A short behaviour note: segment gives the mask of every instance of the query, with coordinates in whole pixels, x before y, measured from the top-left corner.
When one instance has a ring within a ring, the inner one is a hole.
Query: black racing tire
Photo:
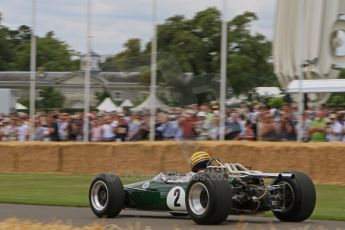
[[[222,174],[200,173],[196,173],[192,178],[186,189],[186,204],[187,210],[190,216],[195,223],[202,225],[212,225],[219,224],[224,221],[225,221],[229,214],[229,212],[232,207],[232,190],[229,183],[226,179]]]
[[[293,178],[289,178],[279,179],[274,182],[274,184],[280,184],[285,183],[289,185],[290,190],[286,194],[286,199],[291,201],[288,206],[283,212],[273,211],[274,216],[281,221],[290,222],[300,222],[305,220],[309,218],[313,212],[315,207],[316,201],[316,194],[315,187],[312,181],[306,174],[299,172],[293,172],[294,175]]]
[[[170,212],[171,215],[177,217],[184,217],[190,215],[188,213],[176,212]]]
[[[106,174],[100,174],[95,177],[92,182],[89,189],[89,203],[91,208],[93,212],[97,217],[112,218],[117,216],[121,211],[124,207],[125,199],[125,194],[124,187],[120,179],[116,175],[112,174],[104,173]]]

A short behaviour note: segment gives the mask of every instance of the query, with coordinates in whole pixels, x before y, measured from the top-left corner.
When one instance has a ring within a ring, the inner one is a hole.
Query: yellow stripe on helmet
[[[200,151],[193,153],[193,155],[191,157],[191,164],[193,168],[196,164],[205,160],[210,160],[211,158],[210,154],[206,153],[208,152],[201,151]]]

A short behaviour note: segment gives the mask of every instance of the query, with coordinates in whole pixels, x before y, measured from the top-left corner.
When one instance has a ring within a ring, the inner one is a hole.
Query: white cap
[[[186,113],[189,114],[194,114],[196,113],[192,110],[187,110]]]
[[[197,113],[197,116],[202,117],[206,117],[206,113],[202,111],[201,111]]]

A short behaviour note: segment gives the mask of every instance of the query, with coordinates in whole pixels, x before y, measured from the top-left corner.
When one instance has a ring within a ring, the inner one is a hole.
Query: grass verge
[[[88,207],[88,191],[90,183],[94,177],[90,175],[84,175],[48,174],[4,173],[0,173],[0,203],[34,204],[39,205],[50,205],[67,206]],[[313,219],[336,220],[345,221],[345,200],[344,196],[345,192],[345,185],[317,185],[317,205],[312,217]],[[144,176],[125,175],[120,177],[124,184],[132,183],[146,179],[148,178]]]

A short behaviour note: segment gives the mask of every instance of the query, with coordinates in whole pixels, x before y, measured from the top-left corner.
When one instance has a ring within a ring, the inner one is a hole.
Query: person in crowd
[[[42,124],[41,119],[37,118],[35,120],[34,137],[34,141],[43,141],[45,137],[45,129]]]
[[[184,140],[194,140],[196,136],[194,127],[196,120],[196,118],[193,110],[187,110],[183,115],[182,113],[182,117],[179,121],[179,125],[181,128],[182,132],[182,136]]]
[[[169,114],[165,114],[161,119],[162,124],[161,122],[160,130],[162,137],[163,140],[174,140],[178,131],[178,125],[176,120],[176,116],[172,114],[168,115]]]
[[[18,139],[18,133],[17,118],[12,117],[10,120],[9,118],[4,121],[5,123],[5,132],[4,130],[6,141],[17,141]]]
[[[242,113],[243,114],[239,114],[239,120],[238,118],[240,125],[241,131],[239,135],[238,134],[237,139],[242,135],[242,137],[245,132],[246,128],[247,127],[245,127],[248,120],[247,119],[247,115]]]
[[[325,118],[325,116],[324,111],[319,111],[316,113],[316,117],[315,120],[311,122],[310,128],[309,130],[310,138],[312,142],[323,142],[327,141],[326,136],[327,121]]]
[[[103,130],[103,126],[102,128],[103,124],[102,121],[99,119],[95,119],[96,120],[92,121],[91,136],[91,141],[94,142],[98,142],[102,141],[103,133],[102,134]]]
[[[269,111],[267,107],[263,105],[259,105],[258,108],[259,113],[257,114],[256,119],[256,140],[261,141],[263,140],[262,134],[265,133],[262,130],[262,126],[263,126],[267,127],[267,123],[266,118],[267,115],[270,115]]]
[[[30,128],[29,124],[26,119],[23,119],[18,121],[18,128],[17,126],[18,134],[18,140],[21,141],[25,141],[29,140]]]
[[[137,141],[141,139],[140,134],[140,130],[143,123],[142,119],[141,121],[141,117],[138,112],[137,114],[136,112],[131,114],[130,119],[128,124],[129,128],[128,135],[128,139],[132,141]]]
[[[257,122],[258,116],[260,112],[259,111],[259,105],[254,105],[256,106],[250,106],[249,108],[248,115],[248,119],[250,122],[253,128],[254,136],[254,140],[258,139],[257,138]]]
[[[279,141],[279,127],[274,123],[272,115],[268,113],[269,114],[264,115],[262,119],[262,123],[260,131],[260,136],[261,136],[263,141]]]
[[[213,121],[211,120],[212,121],[207,120],[206,115],[207,117],[207,113],[203,111],[199,111],[196,116],[195,129],[196,136],[197,140],[207,140],[208,134],[207,130],[208,124],[209,123]]]
[[[241,102],[239,109],[238,107],[237,112],[239,116],[239,117],[246,116],[248,113],[248,106],[246,104],[242,103]]]
[[[280,120],[280,135],[279,135],[282,141],[295,141],[297,140],[297,136],[295,128],[295,124],[293,118],[294,117],[290,115],[292,114],[285,113],[281,115]]]
[[[112,113],[112,121],[111,125],[114,130],[117,128],[119,121],[120,117],[119,119],[119,114],[118,113],[114,113],[113,115]]]
[[[78,127],[79,125],[77,120],[76,117],[73,116],[68,124],[67,129],[67,140],[70,141],[76,141],[77,139],[77,138],[79,131],[79,127]]]
[[[166,114],[162,113],[159,113],[156,115],[155,130],[155,140],[160,141],[158,140],[163,140],[163,133],[165,126],[166,121],[167,123]]]
[[[69,119],[68,114],[63,114],[58,121],[58,129],[60,140],[63,141],[67,140],[68,135],[67,132],[67,128],[69,124]]]
[[[4,136],[4,124],[1,120],[0,122],[0,142],[5,140],[3,140]]]
[[[239,140],[249,141],[253,141],[255,140],[255,136],[253,126],[248,119],[247,121],[245,121],[244,127],[244,131],[240,133],[240,135],[238,137]]]
[[[59,117],[58,114],[54,114],[50,116],[48,120],[49,122],[50,141],[57,141],[57,142],[61,140],[59,134],[59,127],[58,122]]]
[[[331,114],[329,118],[330,118],[330,122],[329,122],[326,130],[327,134],[327,140],[331,142],[342,141],[343,137],[343,116],[342,114],[336,115],[338,114]]]
[[[231,113],[229,118],[226,122],[225,139],[228,140],[232,140],[236,139],[241,132],[242,131],[241,124],[242,126],[240,119],[238,118],[238,114],[233,112],[234,113]]]
[[[129,128],[126,121],[124,117],[124,114],[119,114],[118,123],[116,129],[116,141],[123,142],[127,140],[128,136],[128,132]]]
[[[113,122],[111,117],[110,116],[106,116],[104,119],[104,122],[102,126],[102,140],[106,142],[109,142],[114,141],[115,136],[113,131],[112,122]]]
[[[50,134],[50,129],[49,127],[45,122],[42,127],[43,127],[43,136],[44,136],[43,140],[44,142],[48,142],[51,141]]]
[[[311,120],[310,116],[311,112],[310,111],[306,111],[303,115],[302,133],[302,141],[307,142],[310,140],[309,130],[311,125],[312,120]]]
[[[208,132],[208,139],[211,140],[218,140],[219,138],[220,121],[220,117],[217,115],[213,118],[212,122],[209,122],[207,126]]]

